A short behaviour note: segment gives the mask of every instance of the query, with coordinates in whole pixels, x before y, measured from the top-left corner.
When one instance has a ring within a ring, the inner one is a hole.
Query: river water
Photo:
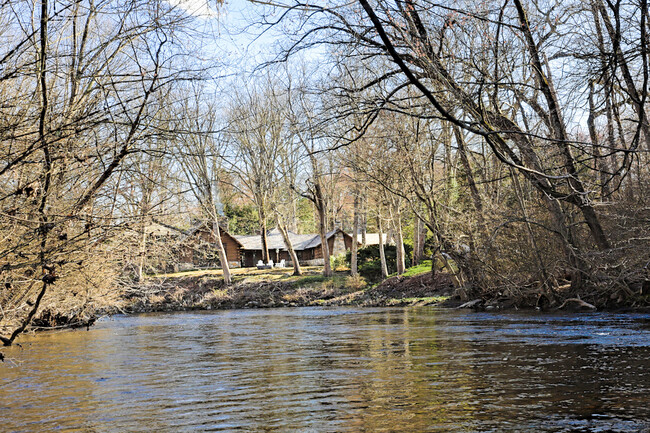
[[[115,317],[100,321],[92,329],[23,336],[19,341],[22,346],[2,349],[7,359],[0,366],[0,431],[163,432],[208,431],[357,432],[477,431],[558,432],[650,432],[650,315],[596,313],[573,315],[530,313],[479,313],[422,307],[385,309],[309,308],[151,314]]]

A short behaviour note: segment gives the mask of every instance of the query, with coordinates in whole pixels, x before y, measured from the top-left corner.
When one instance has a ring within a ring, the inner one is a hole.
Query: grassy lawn
[[[303,276],[293,276],[293,267],[265,269],[249,268],[232,268],[231,271],[233,282],[246,282],[248,283],[266,281],[284,281],[288,282],[299,281],[306,283],[324,281],[326,278],[322,276],[323,266],[303,266],[301,269]],[[171,278],[194,277],[222,278],[224,272],[220,269],[204,269],[200,270],[193,270],[173,273],[149,275],[147,278]]]
[[[405,273],[402,275],[405,277],[411,277],[427,273],[427,272],[431,272],[431,260],[424,260],[419,265],[411,267],[406,269]]]
[[[431,260],[424,260],[418,265],[407,269],[404,275],[404,276],[409,277],[424,274],[430,272],[431,272],[432,265]]]
[[[289,267],[285,268],[259,269],[253,267],[249,268],[231,268],[231,274],[234,282],[245,282],[250,283],[254,282],[271,281],[299,282],[303,285],[307,285],[321,283],[328,279],[322,275],[323,266],[301,266],[303,276],[293,276],[293,268]],[[192,270],[173,273],[148,275],[147,278],[171,278],[194,277],[220,278],[224,275],[221,269],[203,269],[199,270]],[[425,260],[421,264],[407,269],[403,276],[408,277],[420,275],[431,271],[431,260]],[[349,269],[339,268],[335,273],[333,279],[339,279],[343,278],[349,274]]]
[[[327,278],[322,275],[323,266],[302,267],[303,276],[292,276],[293,268],[277,268],[260,270],[256,268],[232,268],[234,286],[226,287],[216,284],[217,290],[203,290],[213,286],[223,278],[222,269],[206,269],[164,274],[151,275],[147,277],[155,283],[157,279],[168,279],[165,287],[169,288],[171,295],[160,295],[156,294],[157,298],[148,299],[141,303],[147,311],[154,311],[192,306],[222,308],[245,308],[261,306],[353,305],[382,306],[413,306],[434,305],[446,299],[434,293],[429,293],[416,281],[413,286],[410,282],[395,279],[388,281],[385,287],[369,286],[365,279],[358,276],[351,277],[348,270],[338,269],[332,277]],[[430,261],[426,261],[418,266],[409,268],[405,274],[407,278],[430,272]]]

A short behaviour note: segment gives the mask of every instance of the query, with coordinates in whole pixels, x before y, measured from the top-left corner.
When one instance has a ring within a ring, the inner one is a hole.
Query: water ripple
[[[355,309],[350,307],[266,310],[238,310],[218,312],[158,314],[117,317],[102,321],[89,331],[62,332],[23,337],[23,348],[13,347],[3,351],[10,361],[0,365],[0,406],[1,430],[21,432],[60,430],[97,432],[284,431],[326,432],[437,431],[479,432],[528,431],[629,432],[650,431],[650,369],[650,316],[639,314],[490,314],[440,310],[431,308]]]

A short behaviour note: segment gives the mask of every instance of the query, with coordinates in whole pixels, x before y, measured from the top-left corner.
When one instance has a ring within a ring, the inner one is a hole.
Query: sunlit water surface
[[[243,310],[120,316],[103,320],[88,331],[69,331],[21,337],[21,345],[2,350],[8,359],[0,365],[0,431],[167,432],[203,431],[406,432],[429,431],[633,432],[650,431],[650,314],[596,314],[562,315],[523,313],[491,314],[423,308],[365,309],[343,308],[305,308],[299,309]]]

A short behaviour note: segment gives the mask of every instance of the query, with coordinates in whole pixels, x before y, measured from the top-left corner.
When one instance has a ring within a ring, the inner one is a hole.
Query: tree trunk
[[[52,160],[49,145],[46,139],[46,127],[48,108],[48,100],[46,72],[46,60],[48,40],[47,30],[48,18],[48,0],[41,0],[39,40],[39,56],[37,66],[39,83],[40,109],[38,135],[44,155],[44,178],[39,207],[39,225],[40,241],[39,262],[44,271],[48,267],[51,280],[47,281],[48,273],[43,278],[43,285],[31,309],[19,327],[13,331],[9,338],[0,337],[0,341],[6,346],[11,346],[16,338],[27,328],[37,311],[50,283],[54,282],[55,277],[53,265],[46,265],[46,254],[50,222],[47,212],[47,201],[50,191],[52,171]]]
[[[534,252],[538,262],[542,280],[545,287],[551,287],[551,281],[536,241],[528,215],[523,196],[523,192],[518,179],[517,174],[514,169],[510,168],[510,171],[513,182],[515,194],[526,225],[529,237],[529,243]]]
[[[594,100],[594,85],[593,81],[590,81],[589,86],[589,114],[587,119],[587,123],[592,146],[593,151],[594,163],[593,169],[599,173],[600,178],[601,198],[608,196],[609,193],[607,184],[609,168],[605,159],[601,158],[601,151],[595,124],[596,116]]]
[[[396,247],[396,262],[397,274],[400,275],[405,272],[405,252],[403,242],[403,234],[401,224],[401,215],[399,210],[394,214],[389,206],[390,221],[393,228],[394,238],[395,243]]]
[[[534,41],[525,11],[520,0],[513,0],[521,22],[521,31],[531,58],[531,65],[536,77],[537,83],[548,107],[548,125],[551,130],[568,175],[567,182],[572,193],[566,194],[560,191],[545,178],[527,170],[521,163],[520,156],[510,148],[504,137],[499,134],[487,134],[452,116],[407,65],[394,46],[377,16],[367,0],[359,0],[380,36],[387,52],[412,84],[417,87],[441,115],[464,128],[483,136],[494,152],[495,157],[504,162],[521,166],[520,172],[530,180],[543,193],[568,202],[580,208],[599,249],[604,250],[609,248],[609,244],[593,207],[587,197],[587,193],[577,170],[564,124],[558,99],[550,77],[545,74],[538,45]],[[429,76],[444,84],[445,88],[453,94],[460,104],[465,106],[475,113],[482,113],[474,119],[489,131],[494,131],[495,127],[504,131],[512,131],[507,134],[514,141],[528,141],[526,134],[512,134],[520,129],[511,119],[499,113],[486,111],[483,106],[476,102],[476,98],[465,91],[453,78],[446,69],[429,39],[423,26],[414,26],[413,32],[418,32],[421,39],[423,54],[428,62],[421,65]],[[420,20],[418,12],[415,8],[408,8],[407,14],[412,23]]]
[[[367,244],[367,241],[366,237],[367,233],[367,216],[368,211],[367,206],[367,199],[365,198],[361,200],[363,204],[362,209],[363,209],[362,213],[361,236],[361,240],[362,248],[366,248]],[[367,193],[367,190],[364,191]]]
[[[330,254],[329,247],[326,236],[326,217],[327,219],[326,210],[322,207],[317,209],[319,216],[319,233],[321,241],[321,249],[324,262],[324,266],[323,275],[330,278],[333,274],[330,262]]]
[[[224,283],[229,286],[232,282],[232,280],[227,257],[226,252],[221,239],[221,232],[220,227],[218,221],[214,220],[213,223],[213,234],[216,240],[217,249],[221,263],[224,279]]]
[[[146,228],[146,222],[145,217],[142,218],[141,231],[139,253],[137,269],[136,273],[137,273],[136,277],[138,282],[142,282],[144,277],[144,271],[146,256],[146,244],[147,237]]]
[[[489,237],[485,222],[483,204],[479,191],[477,187],[467,154],[464,138],[460,129],[458,126],[454,125],[453,128],[455,138],[461,163],[465,172],[465,176],[470,192],[470,194],[474,208],[480,236],[484,242],[489,242]]]
[[[424,225],[419,217],[416,215],[414,218],[414,240],[413,261],[413,265],[417,265],[422,261],[424,257],[425,235]]]
[[[413,256],[412,261],[413,265],[419,264],[421,260],[420,249],[420,238],[419,234],[420,230],[420,225],[419,218],[414,214],[413,233]]]
[[[258,209],[259,220],[261,241],[262,249],[262,260],[266,265],[270,260],[270,256],[268,250],[268,239],[266,219],[266,214],[263,206],[259,206]]]
[[[613,53],[617,61],[616,65],[623,75],[623,82],[637,115],[641,130],[645,139],[646,149],[650,151],[650,124],[644,106],[645,98],[642,98],[636,87],[635,80],[632,72],[629,67],[620,44],[621,36],[619,26],[615,26],[612,22],[609,16],[602,0],[597,0],[597,7],[601,14],[605,28],[612,42]]]
[[[384,237],[382,227],[382,221],[381,214],[377,214],[377,222],[379,238],[379,249],[381,269],[382,279],[386,279],[388,277],[388,273],[386,260],[384,248]]]
[[[605,47],[604,37],[601,26],[598,9],[595,2],[591,2],[591,11],[593,16],[600,55],[600,62],[602,74],[603,89],[605,93],[605,113],[607,121],[607,138],[608,148],[606,154],[608,154],[611,168],[615,170],[617,166],[617,157],[616,150],[618,146],[615,139],[614,128],[615,121],[613,117],[612,100],[614,97],[614,91],[612,87],[609,69],[610,56]],[[590,99],[590,111],[594,111],[591,106],[592,102]],[[592,134],[590,129],[590,135]]]
[[[605,250],[610,248],[609,242],[605,234],[591,201],[586,197],[586,191],[579,175],[570,145],[570,141],[563,121],[558,97],[550,75],[545,75],[539,48],[533,38],[526,13],[520,0],[514,0],[521,24],[521,30],[524,36],[531,57],[533,68],[537,76],[537,82],[549,108],[549,115],[551,127],[558,147],[569,175],[568,184],[572,191],[576,192],[577,199],[575,203],[580,209],[599,249]],[[635,99],[636,89],[632,80],[628,80],[629,71],[619,47],[615,47],[620,57],[621,66],[629,88],[630,95]],[[642,106],[638,110],[639,119],[642,127],[647,125],[645,121],[645,112]],[[605,12],[603,18],[608,31],[608,17]],[[601,1],[600,8],[604,10]],[[614,36],[610,34],[614,41]],[[650,150],[650,141],[648,146]]]
[[[297,200],[294,198],[292,201],[292,208],[291,225],[290,230],[294,232],[294,233],[298,233],[298,215]]]
[[[397,265],[397,273],[400,275],[404,273],[406,269],[405,260],[405,251],[403,241],[403,233],[401,225],[401,217],[398,213],[393,223],[395,227],[396,239]]]
[[[297,276],[303,275],[302,274],[300,266],[297,255],[294,249],[291,241],[289,237],[287,228],[281,221],[280,216],[276,213],[276,221],[279,229],[283,237],[284,242],[287,249],[290,255],[292,262],[294,271],[292,275]]]
[[[350,263],[351,269],[350,274],[354,276],[358,275],[357,258],[358,260],[358,243],[359,221],[359,214],[358,210],[359,200],[358,195],[355,191],[354,203],[353,220],[353,231],[351,249],[351,258]]]

